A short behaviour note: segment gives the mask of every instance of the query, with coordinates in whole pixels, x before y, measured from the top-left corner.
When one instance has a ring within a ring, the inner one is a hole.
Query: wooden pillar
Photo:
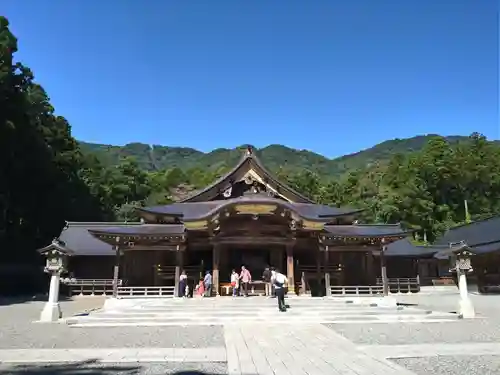
[[[283,263],[283,250],[281,246],[270,250],[271,254],[270,259],[271,257],[271,262],[270,266],[279,269],[282,273],[283,271],[283,267],[282,269]]]
[[[116,243],[118,243],[114,246],[115,254],[115,262],[113,276],[113,297],[117,299],[118,293],[118,281],[119,275],[120,255],[120,249],[119,245],[120,237],[116,237]]]
[[[339,251],[338,256],[338,261],[341,266],[341,268],[338,279],[338,283],[342,286],[345,285],[345,277],[346,267],[347,269],[344,259],[345,257],[343,253]]]
[[[295,291],[294,269],[294,264],[293,247],[294,245],[295,244],[291,243],[286,245],[287,263],[287,268],[288,290],[288,294],[296,294]]]
[[[372,251],[370,251],[366,253],[366,268],[368,281],[368,285],[376,285],[376,278],[374,274],[373,261],[373,255]]]
[[[318,289],[321,284],[322,277],[321,274],[321,258],[323,255],[318,245],[318,250],[316,256],[316,280],[318,287]]]
[[[176,255],[175,275],[174,286],[175,286],[174,295],[175,297],[179,297],[180,280],[180,276],[182,271],[183,265],[183,257],[184,253],[183,249],[178,246],[177,248]]]
[[[382,250],[380,253],[381,273],[382,282],[383,290],[383,295],[388,297],[389,293],[389,287],[388,283],[387,270],[385,254],[386,246],[382,246]]]
[[[228,249],[226,246],[220,245],[219,256],[219,285],[223,282],[230,281],[230,271],[232,270],[228,270]]]
[[[163,252],[159,250],[156,250],[154,256],[153,272],[154,282],[154,286],[160,286],[160,281],[159,272],[160,270],[163,266]],[[127,268],[128,264],[127,258],[128,257],[124,256],[124,264],[125,262],[124,273]]]
[[[325,291],[325,295],[328,297],[332,296],[331,295],[330,279],[329,266],[328,268],[329,260],[329,249],[327,245],[324,250],[324,267]]]
[[[219,296],[220,283],[219,282],[219,272],[220,250],[220,245],[218,244],[214,244],[213,249],[213,269],[212,273],[213,283],[213,289],[215,289],[215,296]]]

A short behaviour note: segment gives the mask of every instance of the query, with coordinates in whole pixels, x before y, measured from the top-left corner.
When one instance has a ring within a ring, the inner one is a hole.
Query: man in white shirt
[[[271,281],[270,279],[271,286],[271,290],[272,290],[271,295],[274,299],[276,297],[275,288],[274,281],[275,283],[276,275],[276,271],[274,267],[272,267],[271,270]]]
[[[274,277],[272,278],[278,302],[278,307],[280,311],[285,312],[287,308],[284,297],[285,297],[285,289],[288,281],[286,276],[279,272],[279,270],[275,270]]]

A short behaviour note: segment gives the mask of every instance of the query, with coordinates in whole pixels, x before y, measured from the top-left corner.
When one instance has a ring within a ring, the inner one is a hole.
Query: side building
[[[420,285],[436,285],[456,284],[456,274],[449,261],[445,259],[438,259],[435,255],[445,250],[461,244],[473,254],[471,261],[472,269],[469,273],[469,278],[472,285],[477,285],[478,291],[482,293],[495,292],[500,292],[500,230],[500,216],[497,215],[481,220],[456,226],[449,229],[430,246],[415,246],[408,238],[393,242],[387,246],[386,254],[388,270],[403,269],[407,272],[412,265],[416,268]],[[392,276],[397,278],[398,274]]]

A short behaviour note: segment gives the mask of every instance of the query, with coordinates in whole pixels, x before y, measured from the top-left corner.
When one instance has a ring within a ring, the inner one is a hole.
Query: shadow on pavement
[[[27,303],[40,301],[44,302],[47,301],[48,296],[43,294],[39,294],[35,295],[31,295],[13,296],[4,296],[0,295],[0,306],[6,306],[10,305]],[[65,296],[60,296],[59,301],[61,302],[66,301],[71,299]]]
[[[175,370],[161,369],[162,365],[168,366],[168,363],[139,363],[129,364],[123,363],[119,364],[101,363],[95,360],[89,360],[74,363],[44,364],[4,364],[0,365],[0,375],[137,375],[141,374],[158,375],[220,375],[223,373],[210,373],[202,371],[192,370],[181,371]],[[161,366],[155,371],[147,368],[151,366]],[[176,367],[182,366],[180,363]]]
[[[7,368],[0,368],[0,374],[5,375],[9,374],[16,375],[97,375],[109,375],[113,374],[128,375],[139,374],[141,370],[141,367],[137,365],[113,365],[101,364],[94,360],[90,360],[76,363],[64,364],[9,364]]]

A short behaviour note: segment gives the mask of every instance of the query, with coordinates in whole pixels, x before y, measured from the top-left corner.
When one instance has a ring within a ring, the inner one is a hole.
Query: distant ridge
[[[365,167],[376,162],[383,162],[388,160],[395,154],[400,153],[404,154],[422,149],[429,139],[440,135],[431,134],[402,139],[396,139],[385,141],[365,150],[336,158],[330,159],[308,150],[297,150],[281,145],[273,144],[257,150],[257,154],[269,169],[276,170],[283,168],[290,170],[308,169],[322,175],[336,175],[352,169]],[[106,165],[118,165],[122,157],[134,157],[142,170],[160,170],[177,167],[183,169],[197,168],[213,170],[223,167],[230,167],[236,164],[241,156],[241,149],[247,146],[240,146],[233,149],[219,148],[207,153],[188,147],[174,147],[136,143],[132,143],[122,146],[100,144],[83,142],[79,142],[82,151],[87,154],[93,154]],[[468,136],[448,136],[444,138],[451,142],[467,141]]]

